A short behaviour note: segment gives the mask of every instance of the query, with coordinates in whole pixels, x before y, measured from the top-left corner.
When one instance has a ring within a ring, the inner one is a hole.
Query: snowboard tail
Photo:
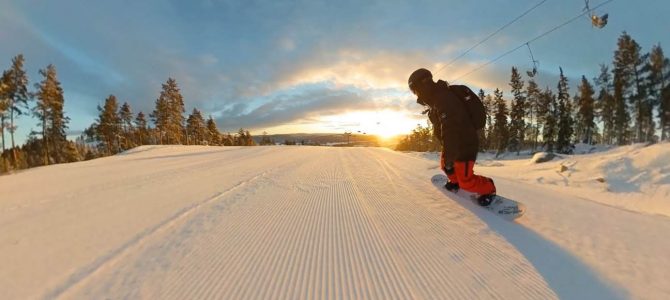
[[[489,211],[506,219],[513,220],[523,216],[526,210],[525,205],[517,201],[498,195],[497,194],[491,204],[485,207],[480,206],[477,202],[477,195],[470,193],[469,198],[474,205],[476,206]],[[444,185],[448,180],[447,176],[442,174],[436,174],[431,178],[431,182],[438,188],[448,195],[453,195],[463,200],[463,195],[469,192],[461,191],[457,193],[450,192],[445,189]]]

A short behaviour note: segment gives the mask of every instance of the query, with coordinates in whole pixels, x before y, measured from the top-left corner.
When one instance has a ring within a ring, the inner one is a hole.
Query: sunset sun
[[[390,110],[382,110],[378,111],[360,111],[325,117],[323,121],[326,123],[340,123],[344,130],[357,134],[375,135],[382,139],[387,139],[395,136],[409,134],[421,121],[413,118],[411,114],[405,112]]]

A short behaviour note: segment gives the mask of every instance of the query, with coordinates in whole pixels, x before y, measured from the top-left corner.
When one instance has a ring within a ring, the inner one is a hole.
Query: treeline
[[[441,145],[438,139],[433,137],[433,131],[431,127],[424,127],[419,125],[412,132],[401,139],[396,146],[396,151],[418,151],[420,152],[437,151],[441,150]]]
[[[599,75],[591,80],[582,75],[576,92],[571,96],[567,78],[560,67],[555,91],[548,86],[541,90],[532,72],[528,72],[526,82],[516,67],[512,68],[510,79],[511,101],[504,101],[502,90],[496,89],[492,95],[480,90],[479,94],[488,112],[486,128],[480,133],[480,150],[501,153],[507,151],[518,153],[523,150],[534,152],[539,150],[562,153],[572,153],[575,143],[622,145],[634,143],[651,143],[670,140],[670,60],[666,58],[660,45],[654,45],[649,53],[644,53],[638,43],[624,31],[619,38],[611,65],[601,65]],[[433,139],[432,135],[418,134],[425,129],[419,128],[399,144],[398,149],[420,151]]]
[[[216,123],[210,115],[206,121],[201,113],[196,107],[186,118],[183,98],[175,80],[171,78],[162,86],[162,90],[155,104],[155,109],[147,116],[143,111],[134,114],[129,104],[125,102],[119,106],[119,102],[113,94],[107,97],[102,107],[98,107],[99,115],[95,122],[85,130],[83,134],[74,141],[68,140],[66,134],[70,120],[63,111],[65,101],[61,85],[58,80],[55,66],[51,65],[38,71],[43,79],[34,85],[34,91],[28,91],[29,81],[24,68],[25,58],[20,54],[13,58],[11,67],[2,73],[0,80],[0,131],[2,143],[2,151],[0,165],[0,173],[46,165],[80,161],[115,154],[140,145],[170,144],[232,146],[251,146],[255,144],[249,131],[241,129],[235,134],[223,134],[218,131]],[[39,130],[30,133],[26,142],[21,146],[15,145],[16,119],[23,116],[36,118]],[[6,133],[9,134],[11,146],[6,145]]]
[[[148,116],[154,126],[150,126],[145,113],[141,111],[134,114],[129,104],[125,102],[119,106],[119,102],[114,95],[108,95],[102,107],[98,107],[99,115],[95,122],[84,131],[83,137],[87,143],[96,143],[98,152],[104,155],[112,155],[142,145],[168,145],[172,144],[187,145],[240,146],[251,146],[255,145],[250,132],[240,128],[237,134],[220,133],[214,120],[210,115],[206,121],[201,111],[196,108],[186,117],[183,97],[175,79],[170,78],[163,85],[159,96],[155,102],[155,108]]]

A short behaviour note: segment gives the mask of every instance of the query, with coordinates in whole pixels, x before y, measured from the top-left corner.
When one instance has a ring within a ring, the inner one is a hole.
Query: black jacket
[[[445,152],[445,160],[449,162],[458,161],[472,161],[476,160],[479,144],[477,132],[470,119],[470,115],[464,103],[456,94],[449,90],[449,86],[446,82],[439,80],[428,94],[423,100],[430,106],[429,118],[437,136],[442,141],[443,152]]]

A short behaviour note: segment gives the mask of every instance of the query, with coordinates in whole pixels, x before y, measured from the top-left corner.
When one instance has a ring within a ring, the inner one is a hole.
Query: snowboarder
[[[458,85],[450,86],[446,81],[440,80],[434,83],[431,71],[422,68],[413,72],[409,78],[408,82],[410,90],[417,96],[417,103],[424,106],[428,106],[428,115],[433,127],[435,137],[440,140],[442,145],[441,160],[441,169],[445,172],[449,179],[445,186],[448,191],[456,192],[461,188],[467,191],[477,194],[477,202],[483,206],[488,206],[495,197],[496,189],[492,179],[474,174],[473,169],[476,160],[479,144],[477,130],[482,128],[485,113],[480,99],[466,86]]]

